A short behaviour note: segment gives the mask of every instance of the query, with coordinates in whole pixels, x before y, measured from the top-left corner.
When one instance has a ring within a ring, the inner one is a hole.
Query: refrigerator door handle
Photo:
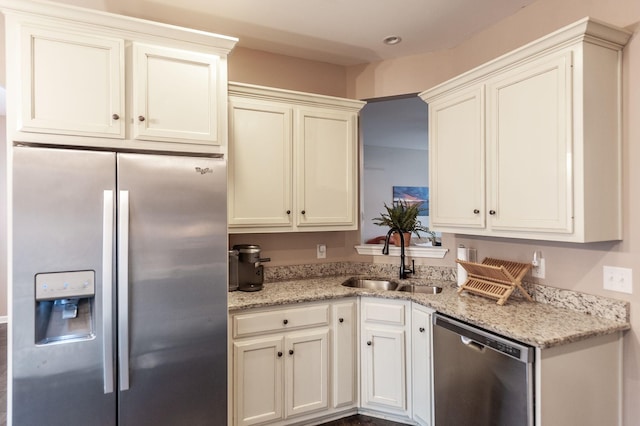
[[[102,286],[103,290],[102,294],[103,326],[103,373],[104,393],[106,394],[114,392],[114,370],[113,347],[113,274],[113,257],[114,215],[114,195],[112,190],[105,190],[103,193],[103,226],[102,269]]]
[[[118,334],[119,378],[120,390],[124,391],[129,389],[129,294],[128,271],[129,227],[129,191],[121,190],[119,194],[118,242],[118,255],[119,259],[118,268]]]

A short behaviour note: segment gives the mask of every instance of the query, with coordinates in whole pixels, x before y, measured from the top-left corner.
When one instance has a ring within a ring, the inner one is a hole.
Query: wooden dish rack
[[[463,261],[458,259],[455,261],[459,264],[467,271],[468,277],[464,284],[456,291],[459,293],[466,291],[488,297],[497,300],[497,305],[503,305],[517,287],[524,297],[529,301],[533,301],[532,297],[523,289],[521,281],[532,266],[528,263],[521,263],[490,258],[485,258],[482,263]]]

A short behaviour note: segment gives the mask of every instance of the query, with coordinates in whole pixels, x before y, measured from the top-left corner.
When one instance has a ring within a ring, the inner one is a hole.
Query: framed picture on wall
[[[429,191],[428,187],[414,186],[393,186],[393,203],[401,201],[410,204],[417,204],[421,203],[420,216],[429,216]]]

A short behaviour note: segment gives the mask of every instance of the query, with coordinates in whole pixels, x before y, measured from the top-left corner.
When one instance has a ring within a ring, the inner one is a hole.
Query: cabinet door
[[[332,336],[333,340],[332,349],[332,366],[333,388],[332,395],[333,407],[337,408],[356,404],[357,376],[356,372],[357,360],[357,342],[356,338],[357,328],[357,301],[351,301],[343,303],[335,303],[333,306],[332,317],[333,331]]]
[[[363,406],[377,410],[396,412],[403,412],[407,410],[406,393],[405,332],[404,328],[365,326],[363,332],[364,343],[361,353],[363,368],[362,376],[363,386]]]
[[[233,351],[234,363],[233,368],[234,398],[234,425],[249,425],[281,419],[283,415],[283,388],[282,384],[283,366],[283,339],[279,336],[267,338],[235,341],[233,345]]]
[[[292,112],[291,108],[275,103],[254,101],[248,102],[232,98],[230,102],[229,115],[230,125],[228,203],[229,216],[228,221],[230,227],[272,226],[291,227],[292,193],[291,171],[292,165]]]
[[[218,71],[219,56],[139,44],[133,44],[133,135],[135,139],[172,142],[185,142],[212,145],[219,145],[218,132],[218,102],[221,95],[218,85],[219,78]]]
[[[302,109],[297,112],[296,124],[297,128],[296,134],[297,140],[296,170],[297,200],[296,222],[298,227],[315,226],[326,226],[332,229],[357,229],[356,217],[357,193],[357,164],[356,160],[357,134],[357,114],[347,112],[329,112],[324,110]]]
[[[328,408],[328,339],[329,333],[328,329],[323,329],[292,334],[285,337],[286,362],[285,381],[286,407],[286,417],[298,415]]]
[[[439,229],[450,227],[463,228],[485,228],[485,200],[484,93],[482,85],[471,89],[454,93],[436,101],[429,103],[429,167],[430,197],[430,228]]]
[[[490,221],[491,229],[540,232],[569,233],[573,231],[572,181],[571,104],[571,52],[553,57],[545,57],[506,72],[487,83],[488,152],[488,164],[490,188],[489,210],[493,212]]]
[[[413,401],[413,419],[421,425],[427,426],[432,424],[431,416],[432,412],[432,388],[431,371],[432,367],[431,356],[431,313],[418,306],[412,309],[412,379],[413,391],[412,395]]]
[[[22,55],[21,72],[22,81],[21,94],[22,106],[17,129],[22,131],[71,135],[124,138],[124,40],[64,31],[23,26],[21,30]]]

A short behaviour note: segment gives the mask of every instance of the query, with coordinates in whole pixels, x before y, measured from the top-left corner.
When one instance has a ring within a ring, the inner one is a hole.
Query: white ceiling
[[[451,48],[478,32],[513,14],[535,0],[179,0],[56,0],[62,2],[103,9],[112,12],[239,37],[239,46],[343,65],[351,65]],[[403,41],[395,46],[384,45],[381,40],[390,34],[402,37]]]

